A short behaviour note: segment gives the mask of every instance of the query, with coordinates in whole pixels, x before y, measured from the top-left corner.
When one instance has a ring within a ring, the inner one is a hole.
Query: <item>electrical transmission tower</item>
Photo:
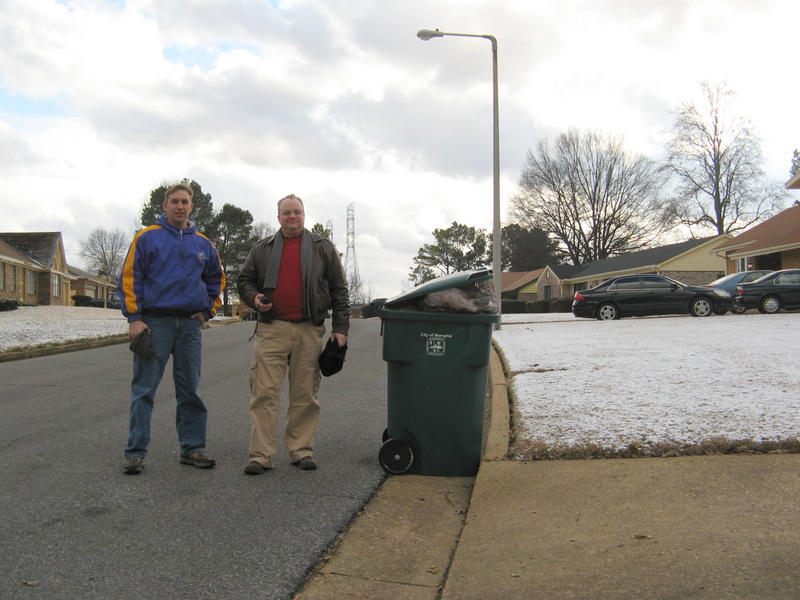
[[[329,219],[326,224],[325,228],[329,233],[329,240],[334,243],[333,232],[333,220]]]
[[[345,261],[344,267],[345,269],[345,274],[349,289],[351,303],[356,304],[362,304],[366,301],[362,288],[362,284],[355,251],[355,203],[351,203],[347,208],[347,223]]]

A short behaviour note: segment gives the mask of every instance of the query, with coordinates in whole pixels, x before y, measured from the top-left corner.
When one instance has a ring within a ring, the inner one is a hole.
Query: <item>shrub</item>
[[[550,300],[544,299],[540,300],[527,301],[527,312],[532,313],[547,313],[551,312]]]
[[[503,299],[501,302],[501,310],[502,314],[522,314],[528,312],[526,308],[526,302],[524,301],[507,299]]]
[[[75,302],[75,306],[80,307],[89,305],[89,302],[93,299],[89,296],[77,294],[70,298]]]
[[[553,299],[550,306],[551,312],[562,313],[566,313],[571,312],[572,308],[573,297],[559,297],[559,298]]]
[[[0,302],[0,311],[7,311],[16,310],[20,305],[19,301],[17,300],[2,299]]]

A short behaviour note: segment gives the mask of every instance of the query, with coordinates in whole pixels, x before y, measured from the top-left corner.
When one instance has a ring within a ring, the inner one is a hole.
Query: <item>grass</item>
[[[512,442],[509,454],[513,460],[556,460],[633,458],[744,454],[777,454],[800,453],[800,439],[795,437],[774,441],[735,440],[719,437],[700,441],[693,444],[673,442],[663,442],[648,444],[632,443],[623,448],[606,447],[591,443],[572,445],[549,445],[543,442],[532,441],[524,438],[515,438]]]

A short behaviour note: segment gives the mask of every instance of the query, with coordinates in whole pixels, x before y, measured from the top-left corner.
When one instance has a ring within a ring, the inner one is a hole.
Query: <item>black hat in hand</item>
[[[338,373],[343,367],[347,350],[347,343],[342,347],[339,346],[338,341],[334,338],[330,338],[319,358],[319,365],[322,376],[328,377]]]
[[[145,329],[133,338],[130,344],[130,350],[139,356],[146,359],[152,359],[156,357],[156,352],[153,345],[149,329]]]

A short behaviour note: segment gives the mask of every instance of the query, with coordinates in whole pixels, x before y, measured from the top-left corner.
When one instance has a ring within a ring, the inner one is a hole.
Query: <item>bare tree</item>
[[[127,235],[120,230],[108,231],[102,228],[97,228],[91,231],[87,239],[79,242],[80,248],[80,255],[86,262],[87,270],[99,276],[116,278],[120,274],[130,241]]]
[[[724,81],[713,85],[705,80],[701,85],[705,103],[701,108],[690,102],[683,103],[676,111],[672,134],[667,146],[668,169],[677,180],[676,195],[670,202],[670,211],[673,217],[686,226],[713,229],[719,234],[741,231],[779,212],[787,195],[781,184],[767,179],[763,170],[764,160],[761,151],[760,142],[748,120],[733,113],[731,103],[735,94]]]
[[[265,222],[252,223],[252,234],[255,240],[259,240],[264,239],[277,231],[276,227]]]
[[[529,151],[520,179],[518,192],[511,200],[511,215],[528,229],[541,229],[555,239],[574,265],[578,265],[643,248],[659,238],[670,226],[661,209],[660,191],[664,177],[658,165],[646,157],[625,152],[622,138],[571,129],[557,137],[552,153],[546,140],[540,141],[535,152]]]

